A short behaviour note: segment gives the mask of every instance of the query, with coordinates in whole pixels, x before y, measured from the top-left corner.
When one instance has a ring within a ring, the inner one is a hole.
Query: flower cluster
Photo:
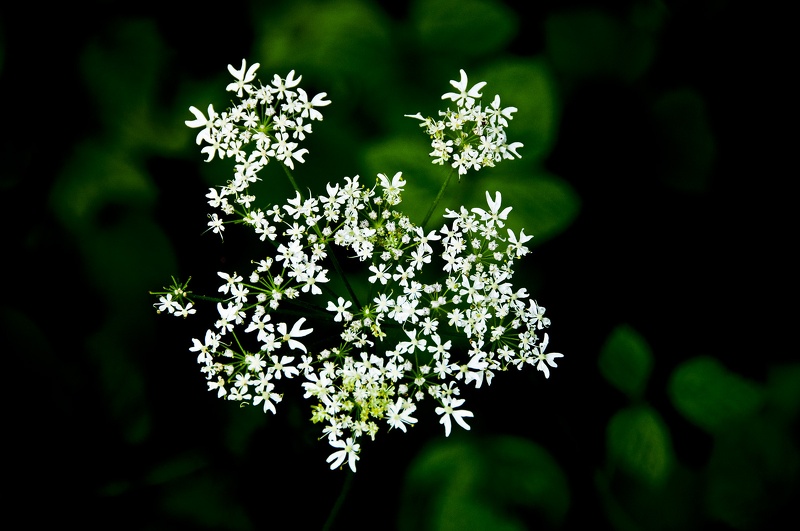
[[[312,120],[323,120],[319,108],[330,104],[324,92],[310,99],[307,93],[298,86],[303,76],[295,77],[294,69],[284,78],[274,75],[271,83],[254,85],[256,72],[260,65],[256,63],[247,68],[245,59],[238,71],[229,64],[228,69],[235,79],[225,89],[235,93],[241,101],[220,114],[215,111],[212,104],[208,105],[207,116],[194,106],[189,108],[196,119],[185,122],[188,127],[200,129],[196,137],[196,144],[208,143],[200,152],[207,154],[206,162],[212,160],[216,154],[221,158],[230,157],[236,160],[234,175],[229,187],[234,192],[254,181],[257,173],[273,158],[282,162],[290,168],[294,168],[294,161],[303,163],[308,150],[304,148],[298,149],[299,142],[312,132]]]
[[[400,171],[391,177],[379,173],[373,183],[364,183],[359,176],[345,177],[342,183],[328,183],[324,193],[304,197],[299,188],[285,203],[261,209],[248,191],[256,171],[273,156],[292,168],[291,156],[276,146],[304,117],[323,118],[315,108],[329,103],[319,96],[309,100],[296,81],[291,73],[286,80],[275,77],[271,86],[254,88],[255,65],[245,72],[244,62],[240,71],[229,68],[237,81],[227,88],[247,97],[244,102],[210,121],[186,121],[189,127],[204,127],[197,139],[217,151],[236,158],[235,178],[207,195],[215,231],[221,231],[226,216],[250,227],[269,250],[246,272],[217,272],[223,281],[217,292],[215,321],[191,347],[211,390],[221,398],[250,404],[274,413],[282,397],[279,387],[296,379],[311,405],[311,420],[322,425],[322,435],[334,450],[327,460],[333,470],[346,462],[354,472],[364,435],[374,439],[382,427],[404,431],[418,421],[413,414],[424,401],[432,401],[447,436],[454,422],[469,430],[462,388],[490,385],[496,372],[531,365],[548,376],[560,353],[547,353],[549,319],[525,289],[513,286],[514,263],[528,252],[529,235],[505,227],[511,207],[502,207],[502,194],[486,192],[487,208],[447,210],[443,227],[427,231],[399,210],[406,181]],[[160,293],[157,310],[184,316],[195,313],[193,295],[184,283],[173,281],[173,286]],[[501,117],[510,117],[510,111],[487,116],[485,134],[494,141],[494,153],[506,153]],[[358,293],[348,281],[338,257],[349,257],[352,269],[366,277],[368,289]],[[480,109],[473,99],[480,96],[474,88],[452,98],[471,109]],[[250,108],[262,110],[250,123],[240,116]],[[253,142],[257,145],[248,155],[242,147]]]
[[[468,80],[465,70],[460,70],[461,80],[449,82],[458,91],[445,93],[441,98],[454,101],[457,106],[455,110],[449,108],[438,112],[440,119],[436,120],[430,117],[424,117],[419,113],[406,116],[418,119],[430,137],[433,150],[430,154],[435,164],[443,165],[446,161],[458,170],[459,176],[466,174],[471,169],[477,171],[484,167],[492,167],[503,159],[521,158],[517,150],[524,145],[519,142],[507,143],[505,129],[517,109],[513,107],[501,108],[500,98],[497,94],[490,105],[484,107],[478,102],[482,95],[480,91],[487,84],[481,81],[468,89]]]

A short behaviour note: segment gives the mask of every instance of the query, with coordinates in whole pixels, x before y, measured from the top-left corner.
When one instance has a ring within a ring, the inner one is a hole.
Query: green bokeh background
[[[791,528],[800,494],[800,362],[793,339],[795,277],[790,185],[797,171],[781,162],[785,117],[782,13],[731,1],[506,2],[489,0],[421,0],[406,2],[251,1],[212,6],[138,3],[132,9],[103,0],[42,10],[35,3],[3,5],[0,21],[0,87],[5,113],[0,184],[10,223],[4,231],[5,295],[0,306],[7,381],[13,382],[5,404],[6,512],[35,528],[52,519],[90,529],[317,529],[324,525],[347,474],[326,468],[328,452],[299,393],[288,392],[275,417],[219,400],[207,388],[188,346],[208,327],[201,314],[185,321],[155,314],[148,291],[166,285],[171,275],[192,276],[196,289],[215,290],[216,271],[253,257],[259,248],[246,238],[206,235],[205,189],[229,178],[226,163],[204,164],[188,127],[188,106],[225,108],[228,63],[259,62],[261,80],[296,69],[309,93],[326,91],[332,102],[307,145],[311,153],[295,173],[312,191],[346,176],[404,171],[409,213],[422,217],[444,174],[428,162],[426,140],[408,113],[434,114],[460,67],[518,110],[508,132],[524,145],[522,158],[467,177],[451,188],[445,205],[481,206],[485,190],[499,190],[514,209],[512,225],[536,236],[517,276],[552,318],[550,349],[566,354],[548,381],[535,371],[499,374],[488,388],[468,392],[473,428],[445,438],[431,410],[409,434],[390,432],[362,445],[362,461],[333,529],[467,530],[578,529],[758,529]],[[272,166],[261,193],[285,197],[290,188]]]

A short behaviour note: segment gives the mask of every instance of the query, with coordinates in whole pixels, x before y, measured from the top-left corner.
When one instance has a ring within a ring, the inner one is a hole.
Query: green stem
[[[295,190],[300,194],[301,200],[303,196],[303,195],[293,176],[286,165],[285,164],[281,164],[282,167],[290,182],[290,183]]]
[[[455,171],[452,168],[447,177],[444,181],[438,193],[426,215],[422,223],[421,222],[421,227],[424,229],[433,214],[439,203]]]
[[[208,301],[213,302],[224,302],[230,299],[227,299],[196,294],[192,292],[188,292],[188,297],[191,299],[196,299]]]
[[[343,487],[323,527],[323,530],[329,530],[334,522],[339,510],[343,504],[347,494],[350,489],[354,475],[353,470],[348,470]]]
[[[346,276],[338,260],[330,243],[326,241],[327,250],[336,271],[342,280],[351,298],[351,299],[359,310],[363,309],[361,304]],[[296,182],[293,176],[285,164],[281,164],[282,167],[292,186],[300,196],[301,200],[303,199],[303,194]],[[323,238],[322,234],[318,227],[315,223],[313,227],[315,231],[320,238]]]

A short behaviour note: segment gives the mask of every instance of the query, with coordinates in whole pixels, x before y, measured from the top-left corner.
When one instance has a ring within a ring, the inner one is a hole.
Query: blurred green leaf
[[[430,445],[417,457],[408,470],[400,513],[399,529],[404,530],[415,530],[527,529],[517,512],[522,509],[527,516],[535,513],[543,526],[556,526],[565,518],[569,502],[569,492],[565,476],[553,458],[540,446],[521,438],[500,436],[488,439],[482,442],[470,439],[436,441]]]
[[[668,390],[674,406],[690,421],[711,433],[715,433],[754,414],[761,408],[763,401],[763,390],[755,383],[737,374],[729,372],[717,359],[707,356],[701,356],[689,360],[678,366],[671,376],[668,386]]]
[[[346,84],[350,90],[358,90],[360,86],[369,87],[390,77],[393,63],[390,59],[393,53],[390,35],[390,21],[374,3],[357,0],[346,0],[335,2],[289,2],[287,11],[280,13],[266,10],[256,15],[255,28],[257,33],[256,54],[252,62],[260,61],[263,68],[288,70],[274,73],[285,76],[289,69],[295,69],[299,75],[313,75],[315,79],[323,79],[327,87],[320,90],[340,92],[342,84]]]
[[[524,228],[525,234],[535,236],[526,244],[529,248],[539,245],[561,233],[574,221],[580,209],[580,196],[566,181],[555,175],[547,173],[522,172],[513,168],[515,161],[505,161],[505,168],[491,168],[475,174],[468,174],[459,180],[457,175],[453,176],[444,195],[433,216],[430,227],[442,226],[442,216],[447,208],[458,210],[462,205],[468,209],[487,207],[487,190],[493,200],[497,191],[501,193],[503,207],[509,206],[513,208],[504,227],[517,233]],[[403,206],[406,212],[427,212],[447,174],[448,168],[432,165],[429,158],[427,162],[421,161],[415,166],[423,177],[406,186],[408,193],[403,194]],[[385,144],[385,157],[380,158],[388,161],[393,156],[388,152],[392,144]],[[419,223],[424,215],[412,219]],[[376,153],[372,163],[379,161]],[[409,177],[404,171],[404,176],[408,181]],[[408,143],[409,148],[416,144]]]
[[[195,454],[186,453],[186,454],[176,456],[166,461],[154,464],[153,468],[148,473],[146,479],[147,483],[155,485],[166,483],[184,478],[206,467],[208,461],[202,456]]]
[[[665,154],[661,169],[663,178],[668,184],[685,191],[704,191],[708,186],[716,152],[715,140],[709,122],[704,101],[695,90],[684,88],[671,91],[661,95],[654,105],[653,110],[654,116],[659,124],[659,130],[663,138]]]
[[[469,71],[470,79],[486,81],[487,85],[483,90],[483,105],[490,105],[495,95],[499,95],[502,107],[517,107],[507,130],[509,142],[521,142],[525,145],[519,151],[522,156],[521,162],[535,167],[547,157],[556,141],[560,117],[561,104],[556,83],[549,64],[542,58],[510,58],[490,62],[474,74]]]
[[[616,327],[610,334],[601,350],[598,361],[600,372],[612,385],[633,399],[641,399],[653,366],[653,356],[650,346],[646,341],[637,331],[627,324],[623,324]]]
[[[506,227],[517,232],[524,228],[526,234],[535,236],[525,245],[532,247],[539,245],[561,233],[574,221],[580,210],[580,197],[571,185],[560,177],[543,171],[527,173],[516,172],[512,166],[515,161],[506,161],[507,167],[493,168],[482,176],[478,176],[474,185],[469,175],[462,180],[465,192],[463,197],[454,197],[450,207],[456,209],[458,204],[463,204],[469,208],[478,207],[483,208],[487,207],[486,190],[494,198],[494,191],[501,191],[503,206],[513,206]]]
[[[674,465],[674,458],[669,431],[659,414],[653,409],[647,406],[631,406],[620,411],[613,416],[607,427],[607,449],[611,463],[618,463],[620,467],[644,483],[651,485],[661,485],[666,481]]]
[[[112,314],[112,319],[107,321],[101,329],[87,338],[85,348],[86,352],[90,357],[91,370],[98,375],[101,386],[103,405],[128,443],[133,444],[142,443],[150,434],[152,427],[152,417],[146,397],[146,386],[144,373],[135,346],[131,340],[136,335],[145,336],[145,331],[131,328],[131,323],[118,314]]]
[[[129,153],[120,145],[109,145],[97,140],[87,140],[75,145],[72,156],[54,182],[49,199],[51,206],[62,224],[75,234],[96,229],[102,218],[101,213],[112,205],[144,207],[154,203],[158,190],[148,175],[142,171],[138,164],[132,161]]]
[[[595,475],[595,483],[611,528],[620,531],[671,531],[679,529],[683,531],[697,530],[696,524],[702,503],[698,501],[702,496],[702,478],[700,473],[683,465],[676,459],[672,459],[669,473],[659,483],[651,483],[635,474],[618,472],[614,467],[617,463],[611,463],[605,472],[598,471]]]
[[[378,173],[384,173],[391,178],[397,171],[402,171],[403,177],[407,182],[403,194],[403,211],[412,220],[418,223],[422,221],[450,168],[446,166],[433,165],[428,154],[432,148],[421,131],[419,135],[394,136],[371,144],[361,150],[362,164],[366,171],[363,182],[372,183]]]
[[[81,59],[81,68],[98,115],[104,123],[106,140],[116,141],[133,151],[143,146],[161,152],[173,152],[182,148],[192,133],[184,125],[182,120],[173,120],[173,113],[162,112],[158,104],[158,98],[163,89],[163,72],[168,54],[154,21],[146,19],[120,20],[107,30],[106,34],[94,38],[87,47]]]
[[[547,521],[554,524],[562,521],[566,515],[569,504],[569,493],[566,478],[556,461],[543,447],[523,438],[506,436],[499,436],[488,440],[482,451],[488,454],[487,464],[490,471],[489,480],[483,486],[483,494],[494,498],[495,503],[502,505],[521,506],[536,506],[545,514]]]
[[[800,363],[777,365],[770,369],[767,385],[767,398],[771,407],[775,412],[777,418],[783,425],[789,425],[800,417]]]
[[[605,77],[627,81],[632,81],[640,77],[649,67],[655,52],[655,45],[651,34],[646,31],[640,31],[621,20],[599,9],[593,8],[580,8],[553,13],[545,20],[545,33],[547,53],[557,72],[572,80],[582,81],[588,78]]]
[[[151,311],[153,301],[147,291],[161,286],[170,273],[177,269],[177,260],[170,242],[160,226],[143,214],[130,212],[109,225],[82,236],[80,246],[86,263],[85,268],[94,284],[107,300],[108,310],[117,311],[126,316],[130,326],[137,326],[137,318],[149,324],[152,318]]]
[[[242,501],[235,496],[236,488],[230,484],[229,477],[221,477],[203,471],[166,484],[160,490],[158,499],[164,512],[181,524],[180,528],[203,530],[223,529],[233,531],[243,531],[253,529],[253,525],[243,508]]]
[[[763,521],[764,515],[772,512],[773,508],[796,503],[800,485],[800,456],[790,434],[770,419],[754,416],[724,432],[724,436],[716,437],[713,451],[707,468],[705,502],[709,514],[736,529],[757,529]]]
[[[476,56],[495,52],[507,46],[516,34],[518,27],[515,13],[500,2],[489,0],[417,0],[412,4],[410,17],[420,46],[434,55],[448,53],[457,56]]]
[[[227,425],[224,431],[224,437],[226,448],[230,451],[232,455],[244,455],[247,451],[255,433],[271,420],[261,407],[245,405],[239,407],[239,411],[229,416]]]

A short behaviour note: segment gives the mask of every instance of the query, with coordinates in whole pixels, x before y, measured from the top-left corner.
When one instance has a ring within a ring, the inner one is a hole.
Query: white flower
[[[336,312],[336,316],[334,318],[335,322],[340,322],[344,319],[346,321],[350,321],[352,318],[352,314],[345,310],[349,307],[353,305],[351,301],[347,301],[342,297],[338,297],[338,301],[335,305],[332,301],[328,301],[327,310],[329,311]]]
[[[451,416],[461,426],[466,430],[470,430],[470,426],[465,423],[464,417],[473,417],[473,412],[466,410],[455,410],[455,408],[460,407],[466,400],[451,397],[447,397],[442,400],[442,407],[438,407],[435,409],[435,413],[442,416],[439,423],[444,425],[445,429],[445,435],[449,436],[451,429]]]
[[[298,87],[297,91],[300,97],[302,104],[301,118],[309,118],[312,120],[322,120],[323,115],[315,108],[329,105],[331,102],[325,99],[327,93],[323,92],[316,95],[309,102],[307,94],[303,89]]]
[[[403,191],[403,188],[407,182],[402,178],[402,172],[397,172],[390,181],[385,174],[378,174],[379,185],[384,189],[384,194],[387,199],[394,204],[398,201],[400,195]]]
[[[406,400],[399,398],[388,410],[386,415],[391,429],[392,428],[397,428],[406,433],[406,424],[412,425],[416,423],[418,420],[410,415],[416,410],[416,406],[412,403]]]
[[[466,89],[468,82],[467,75],[463,69],[459,70],[461,76],[460,81],[451,80],[450,84],[459,91],[457,93],[449,92],[442,95],[442,99],[450,99],[456,102],[457,105],[469,108],[473,106],[476,98],[479,98],[483,95],[479,92],[486,84],[486,82],[480,82],[476,84],[468,90]]]
[[[548,365],[551,367],[558,367],[554,361],[555,358],[563,357],[563,354],[559,353],[551,353],[545,354],[544,352],[549,342],[549,337],[547,333],[544,333],[544,339],[537,349],[536,359],[538,359],[537,370],[544,372],[546,378],[549,378],[549,370]]]
[[[276,410],[274,403],[280,402],[282,398],[280,394],[272,392],[274,388],[274,384],[267,382],[262,386],[262,390],[253,397],[253,405],[256,406],[263,401],[263,409],[265,414],[268,410],[275,414]]]
[[[279,323],[276,328],[280,335],[280,339],[288,345],[290,349],[299,349],[307,353],[306,347],[300,342],[295,340],[294,338],[306,336],[311,333],[313,329],[302,330],[301,328],[306,319],[304,316],[298,320],[293,326],[291,330],[287,332],[287,327],[286,323]]]
[[[481,221],[488,222],[487,225],[491,227],[495,225],[500,228],[504,227],[504,222],[507,218],[508,214],[512,209],[512,207],[507,207],[501,211],[500,210],[501,201],[502,197],[500,192],[496,190],[494,202],[492,199],[488,191],[485,192],[490,211],[488,212],[480,208],[473,208],[471,211],[481,216]]]
[[[337,440],[330,442],[330,445],[335,448],[341,448],[341,450],[336,451],[327,458],[327,462],[331,463],[330,468],[332,470],[342,465],[347,458],[348,464],[352,472],[356,472],[356,461],[360,458],[357,454],[360,449],[360,444],[354,443],[352,438],[347,438],[346,441]]]
[[[523,245],[532,239],[533,235],[525,235],[524,229],[520,229],[519,239],[511,229],[507,229],[508,235],[508,254],[520,257],[528,253],[528,248]]]
[[[226,91],[235,91],[238,97],[242,97],[244,89],[248,94],[252,92],[252,85],[250,84],[255,78],[256,70],[260,67],[259,63],[255,63],[246,70],[246,60],[243,58],[240,70],[236,70],[232,65],[228,65],[228,70],[232,76],[236,79],[236,82],[231,83],[226,86]]]
[[[213,107],[213,104],[209,104],[208,109],[208,117],[206,118],[200,110],[191,105],[189,109],[195,117],[195,120],[186,120],[184,124],[191,128],[195,128],[202,127],[203,129],[196,135],[196,142],[199,146],[204,140],[208,143],[212,143],[212,138],[211,134],[214,128],[214,122],[218,116]]]
[[[166,311],[171,314],[172,314],[179,308],[179,304],[173,297],[171,293],[167,293],[166,295],[159,298],[159,303],[154,304],[154,307],[157,307],[157,311],[160,312]]]

